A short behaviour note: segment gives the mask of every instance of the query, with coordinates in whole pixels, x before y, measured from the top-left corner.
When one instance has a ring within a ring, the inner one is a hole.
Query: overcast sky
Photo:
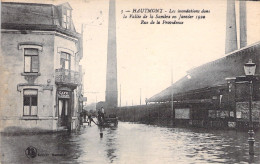
[[[142,95],[142,104],[146,103],[144,98],[148,98],[171,85],[171,67],[173,70],[173,82],[176,81],[186,74],[186,71],[202,64],[219,58],[224,56],[225,48],[226,1],[227,0],[134,0],[116,0],[117,40],[118,76],[118,93],[121,85],[121,106],[136,104],[140,104],[140,87]],[[106,65],[107,45],[108,23],[108,14],[109,0],[67,0],[73,8],[73,21],[79,33],[81,30],[81,24],[85,24],[84,29],[84,56],[81,62],[85,71],[84,83],[85,91],[85,96],[88,97],[88,104],[105,100]],[[174,9],[197,9],[199,10],[206,9],[210,11],[205,20],[198,20],[194,19],[185,21],[183,25],[152,25],[150,24],[146,25],[140,24],[140,19],[123,19],[122,11],[131,10],[135,8],[161,8],[165,10]],[[248,44],[251,44],[260,41],[260,2],[247,2]],[[42,3],[47,3],[59,4],[67,1],[47,0]],[[239,24],[238,15],[238,0],[236,3],[237,21],[237,25]]]

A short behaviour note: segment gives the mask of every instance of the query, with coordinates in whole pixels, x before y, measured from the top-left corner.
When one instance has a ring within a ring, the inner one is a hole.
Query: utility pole
[[[140,106],[141,104],[141,87],[140,89]]]
[[[120,108],[121,106],[121,83],[120,85]]]
[[[173,126],[174,116],[173,118],[174,114],[173,111],[174,113],[173,104],[173,64],[172,66],[173,61],[173,57],[171,55],[171,121],[170,121]]]
[[[95,108],[97,111],[97,95],[96,98]]]
[[[173,119],[173,75],[172,62],[171,65],[171,119]]]

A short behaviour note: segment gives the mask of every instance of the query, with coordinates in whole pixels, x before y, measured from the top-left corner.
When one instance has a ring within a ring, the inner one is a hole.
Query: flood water
[[[247,132],[241,132],[222,130],[211,130],[188,128],[175,128],[161,127],[153,125],[137,124],[131,123],[119,122],[118,127],[112,128],[106,128],[102,130],[104,138],[100,138],[100,130],[96,125],[86,126],[76,133],[67,133],[32,135],[15,135],[11,136],[1,135],[1,159],[2,163],[119,163],[128,164],[145,163],[149,164],[154,163],[260,163],[260,147],[259,149],[260,134],[258,131],[255,135],[255,155],[252,159],[248,154]],[[25,153],[26,148],[33,145],[37,150],[37,156],[34,158],[28,158]]]

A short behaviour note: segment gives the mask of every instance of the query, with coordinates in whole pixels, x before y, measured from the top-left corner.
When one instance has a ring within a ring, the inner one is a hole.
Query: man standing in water
[[[87,111],[85,109],[83,112],[84,123],[86,123],[86,121]]]
[[[101,116],[103,123],[105,119],[105,111],[103,107],[101,107]]]
[[[99,125],[103,125],[103,121],[102,114],[101,110],[98,110],[98,117],[97,115]]]

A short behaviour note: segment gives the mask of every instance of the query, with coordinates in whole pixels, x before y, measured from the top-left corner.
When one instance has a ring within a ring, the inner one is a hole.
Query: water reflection
[[[112,127],[114,128],[107,129],[107,131],[106,136],[107,134],[106,140],[106,144],[107,158],[109,159],[110,163],[113,163],[115,160],[117,156],[116,151],[118,150],[117,143],[117,127]]]
[[[118,127],[101,129],[96,126],[86,126],[76,133],[65,133],[37,135],[1,136],[1,157],[2,163],[150,163],[239,163],[260,163],[260,149],[259,147],[260,135],[258,131],[255,135],[255,157],[251,159],[248,153],[248,145],[247,140],[248,136],[246,132],[241,132],[231,131],[179,128],[174,128],[162,127],[140,124],[124,123],[120,122]],[[31,159],[27,158],[25,154],[25,149],[30,146],[37,148],[39,157]],[[99,138],[101,130],[103,133],[103,138]]]

